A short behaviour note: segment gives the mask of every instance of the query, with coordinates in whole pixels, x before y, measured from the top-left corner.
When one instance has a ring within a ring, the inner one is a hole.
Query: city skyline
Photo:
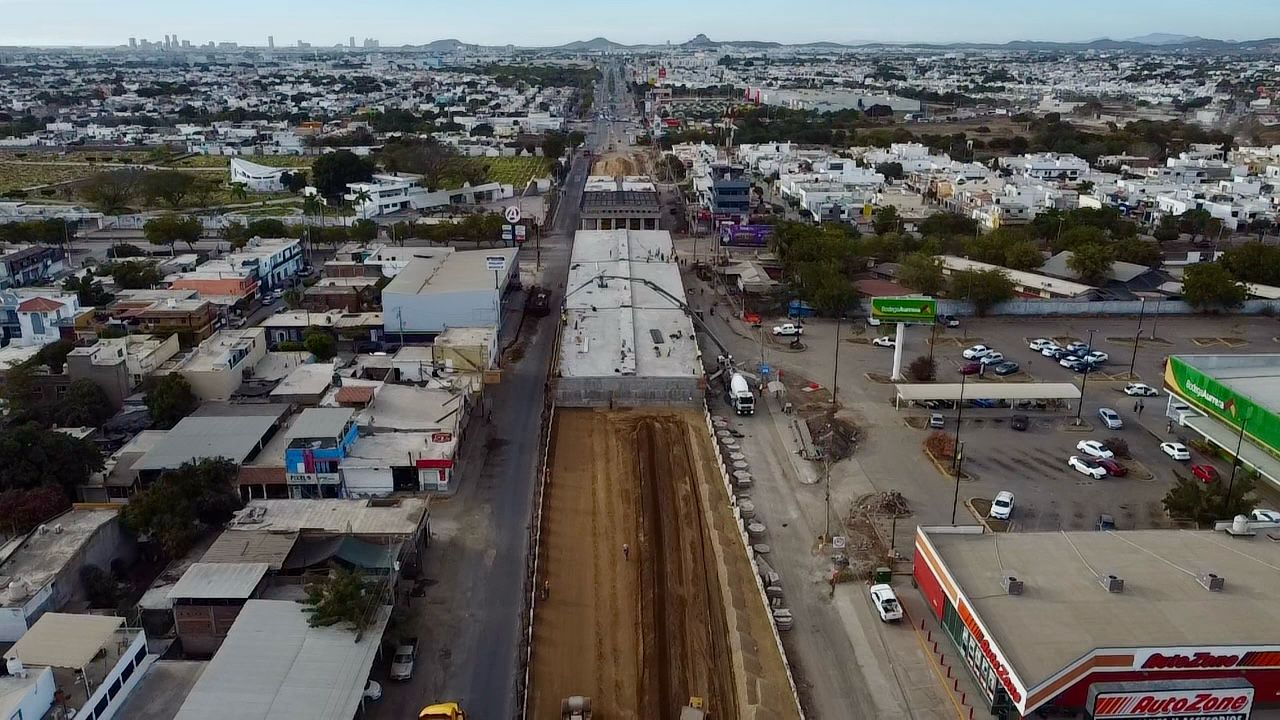
[[[174,33],[198,46],[213,41],[265,47],[268,34],[277,37],[277,47],[303,40],[317,47],[348,45],[349,35],[379,39],[383,46],[414,45],[450,38],[483,45],[553,46],[602,36],[623,44],[683,43],[702,31],[714,40],[859,43],[876,42],[1006,42],[1014,40],[1084,42],[1105,37],[1120,40],[1159,32],[1228,40],[1254,40],[1280,33],[1260,31],[1244,37],[1233,17],[1250,16],[1250,28],[1280,27],[1280,6],[1259,7],[1248,0],[1224,0],[1211,6],[1190,0],[1138,0],[1125,6],[1089,0],[1077,4],[1069,16],[1010,0],[994,0],[959,17],[945,0],[921,0],[909,6],[876,2],[841,3],[811,2],[778,18],[771,14],[772,8],[759,0],[713,1],[693,7],[670,0],[654,0],[639,8],[597,5],[581,0],[562,0],[551,7],[501,0],[486,5],[425,7],[403,0],[380,0],[379,11],[354,20],[334,0],[319,0],[313,11],[302,15],[282,3],[250,3],[243,0],[227,0],[220,15],[196,14],[191,8],[145,0],[126,0],[106,6],[87,0],[0,0],[8,21],[0,34],[0,44],[14,46],[120,46],[133,37],[157,41]],[[422,16],[422,23],[388,22],[382,18],[410,18]],[[814,18],[830,15],[835,21],[815,23]],[[251,28],[242,21],[247,15],[255,18]],[[638,11],[646,22],[636,23]]]

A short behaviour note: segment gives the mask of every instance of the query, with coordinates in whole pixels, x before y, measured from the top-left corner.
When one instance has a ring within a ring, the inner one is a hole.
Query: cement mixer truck
[[[745,377],[740,372],[732,372],[727,385],[727,400],[738,415],[753,415],[755,407],[755,398]]]

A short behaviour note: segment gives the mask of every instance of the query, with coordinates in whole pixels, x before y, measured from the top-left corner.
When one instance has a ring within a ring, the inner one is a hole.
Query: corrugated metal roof
[[[944,383],[900,384],[896,385],[898,396],[902,401],[923,400],[947,400],[958,401],[962,396],[966,400],[988,399],[995,400],[1079,399],[1081,394],[1078,387],[1070,383],[1013,383],[965,382],[962,389],[962,383]]]
[[[391,610],[386,606],[377,609],[374,621],[358,642],[352,631],[341,627],[309,627],[302,605],[293,601],[248,600],[220,648],[187,697],[174,720],[349,720],[355,715]]]
[[[191,565],[169,592],[169,599],[246,599],[250,597],[270,567],[267,563],[257,562],[227,563],[207,563],[202,562]]]
[[[88,664],[94,657],[112,638],[116,630],[124,624],[124,618],[113,616],[55,613],[46,613],[4,654],[5,659],[17,658],[26,665],[47,666],[63,668],[80,668]]]
[[[290,439],[297,438],[309,439],[316,438],[332,438],[340,436],[347,423],[351,421],[354,411],[350,408],[309,408],[303,411],[286,431],[286,438]]]
[[[139,461],[133,466],[137,470],[165,470],[180,467],[183,463],[208,458],[224,457],[239,465],[255,450],[277,420],[275,416],[239,416],[201,417],[192,416],[183,419]]]
[[[201,563],[233,563],[256,562],[266,563],[272,570],[279,570],[297,541],[298,532],[271,532],[263,530],[240,530],[236,531],[224,531],[214,542],[201,558]]]

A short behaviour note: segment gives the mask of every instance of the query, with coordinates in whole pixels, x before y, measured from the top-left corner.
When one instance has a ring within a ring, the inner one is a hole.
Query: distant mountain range
[[[688,41],[670,47],[684,49],[722,49],[728,47],[750,49],[794,48],[835,49],[916,48],[949,50],[978,49],[1036,51],[1140,50],[1163,51],[1259,51],[1280,50],[1280,36],[1248,41],[1232,41],[1163,33],[1155,33],[1122,40],[1104,38],[1083,42],[1015,41],[1004,43],[924,43],[878,42],[841,43],[825,41],[793,44],[759,40],[719,41],[700,33]],[[592,39],[548,47],[524,47],[520,49],[580,52],[601,52],[635,50],[655,50],[668,47],[667,43],[627,45],[601,37]],[[454,39],[436,41],[420,47],[437,52],[481,47]]]

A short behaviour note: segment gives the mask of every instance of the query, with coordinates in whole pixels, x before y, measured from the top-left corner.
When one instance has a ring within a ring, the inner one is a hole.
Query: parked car
[[[1128,469],[1113,459],[1103,458],[1095,459],[1095,462],[1106,470],[1108,475],[1119,477],[1127,475]]]
[[[1205,464],[1193,464],[1190,468],[1193,475],[1205,483],[1212,483],[1220,480],[1220,475],[1216,468],[1211,465]]]
[[[1044,345],[1040,351],[1041,355],[1047,357],[1056,358],[1060,357],[1059,353],[1065,353],[1064,349],[1054,343]]]
[[[1050,339],[1038,338],[1029,342],[1029,349],[1037,352],[1041,352],[1047,347],[1056,347],[1056,343]]]
[[[1109,361],[1109,356],[1107,353],[1098,351],[1093,351],[1084,356],[1084,360],[1089,363],[1095,365],[1099,365],[1104,364]]]
[[[999,376],[1006,376],[1016,373],[1021,369],[1017,362],[1006,361],[998,364],[993,369],[994,373]]]
[[[1011,417],[1010,424],[1011,429],[1016,431],[1025,432],[1029,426],[1029,421],[1027,416],[1018,414]]]
[[[880,336],[872,340],[871,345],[878,347],[891,348],[895,347],[896,343],[894,338],[887,336]]]
[[[882,325],[882,321],[876,318],[869,316],[866,321],[866,325],[873,327],[878,327]]]
[[[389,675],[392,680],[405,681],[411,677],[414,669],[418,641],[418,637],[407,637],[397,646],[392,658]]]
[[[1004,356],[1001,352],[993,351],[983,356],[979,360],[982,365],[987,366],[995,365],[1006,361]]]
[[[1010,518],[1014,504],[1014,494],[1008,491],[1000,491],[995,497],[992,502],[988,516],[992,518],[1006,520]]]
[[[1078,358],[1069,355],[1063,357],[1058,361],[1060,366],[1073,370],[1085,364],[1084,362]]]
[[[1095,530],[1102,531],[1115,530],[1116,526],[1113,515],[1104,513],[1099,515],[1095,525]]]
[[[903,618],[903,610],[892,588],[886,584],[876,584],[869,587],[869,597],[872,604],[875,608],[882,622],[897,622]]]
[[[1087,352],[1089,348],[1087,344],[1081,341],[1074,341],[1065,346],[1068,351],[1086,350]]]
[[[990,399],[975,399],[970,401],[972,407],[979,408],[989,409],[998,407],[998,401]]]
[[[1074,455],[1069,457],[1068,461],[1068,465],[1076,471],[1096,479],[1102,479],[1108,474],[1106,469],[1089,458]]]
[[[1267,509],[1256,509],[1251,512],[1250,517],[1252,521],[1257,522],[1280,523],[1280,513],[1275,510]]]
[[[798,336],[803,335],[804,329],[802,325],[791,323],[786,323],[772,328],[772,334],[776,336]]]
[[[943,315],[938,317],[938,322],[949,328],[955,328],[960,326],[960,322],[958,318],[953,315]]]
[[[992,349],[984,345],[976,345],[964,350],[962,354],[964,359],[973,360],[977,360],[991,353]]]
[[[1104,407],[1099,409],[1098,416],[1107,429],[1115,430],[1123,428],[1123,422],[1118,413],[1113,409]]]
[[[1124,389],[1125,395],[1140,397],[1153,397],[1159,395],[1157,390],[1143,383],[1129,383]]]
[[[929,420],[929,428],[943,428],[945,424],[944,416],[940,413],[932,413]]]
[[[1160,449],[1166,454],[1174,460],[1179,461],[1188,461],[1192,458],[1187,447],[1181,443],[1168,442],[1160,443]]]
[[[1088,456],[1094,458],[1113,458],[1115,454],[1101,442],[1096,440],[1083,440],[1077,443],[1076,449]]]
[[[961,366],[960,370],[959,370],[962,375],[974,375],[979,373],[982,367],[980,362],[971,362]]]
[[[369,679],[363,693],[364,699],[370,701],[377,701],[381,699],[382,695],[382,687],[376,680]]]

